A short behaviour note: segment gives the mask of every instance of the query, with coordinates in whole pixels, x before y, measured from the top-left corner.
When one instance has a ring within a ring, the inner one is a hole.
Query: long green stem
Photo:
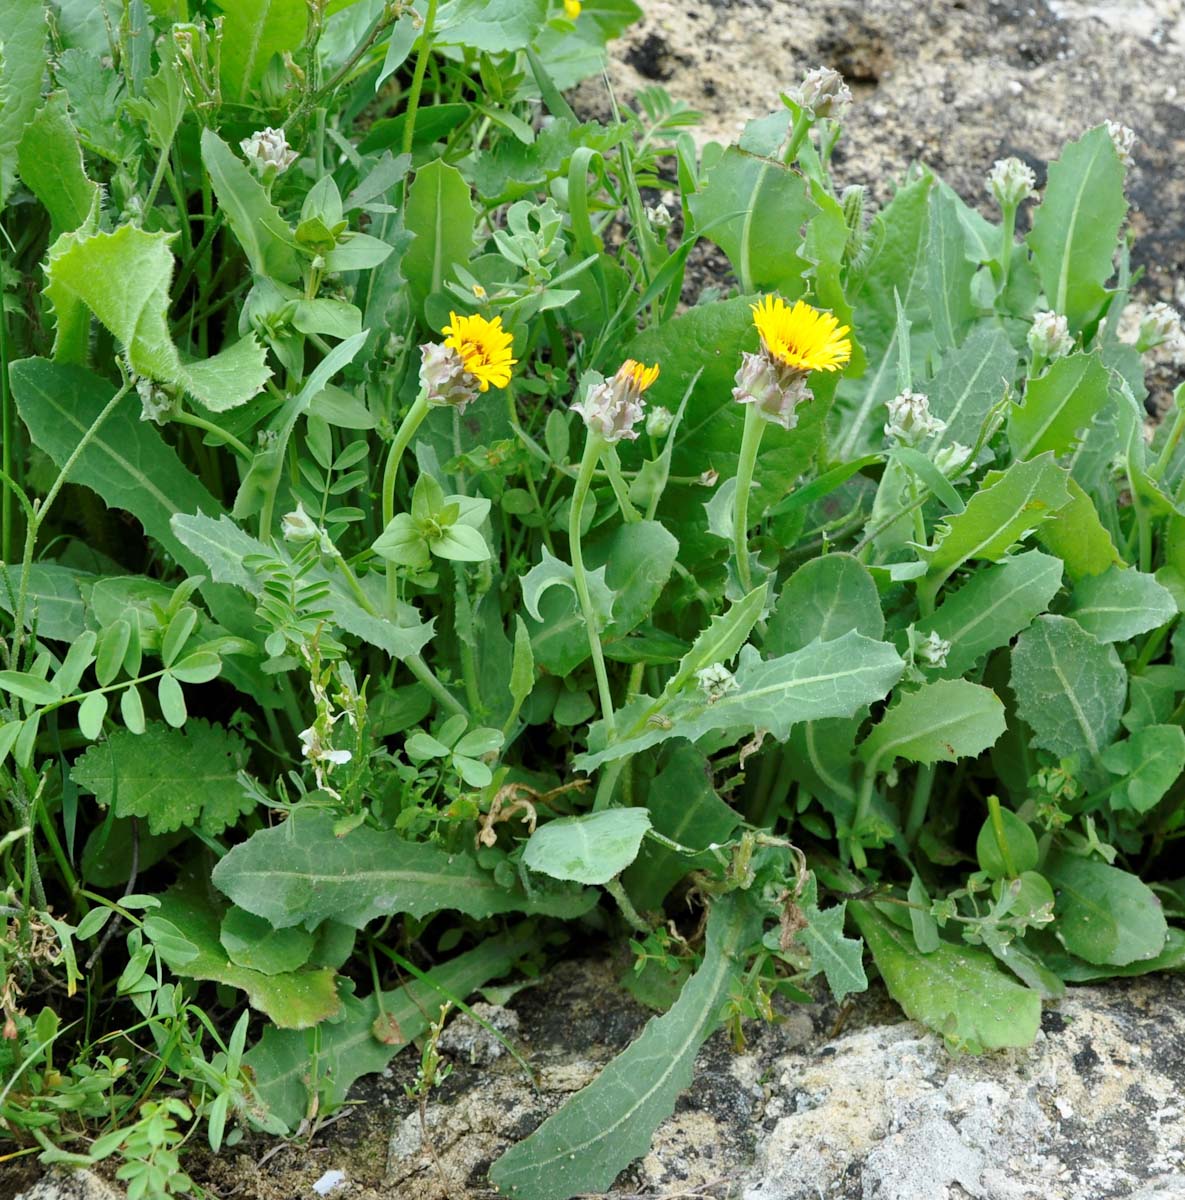
[[[906,841],[911,845],[915,842],[927,814],[934,776],[934,764],[924,764],[919,766],[915,780],[915,784],[906,823],[905,833]]]
[[[747,405],[736,479],[736,489],[734,497],[734,549],[737,561],[737,570],[742,592],[747,594],[752,588],[747,535],[748,525],[749,500],[760,443],[766,422],[755,405]]]
[[[7,314],[3,308],[2,300],[3,292],[0,287],[0,461],[0,465],[6,478],[12,478],[15,423],[12,412],[8,376]],[[13,536],[13,495],[7,486],[0,493],[0,561],[7,563],[11,560]]]
[[[413,146],[416,120],[423,83],[431,51],[438,0],[428,0],[422,31],[418,43],[417,58],[405,113],[405,123],[402,150],[404,154],[410,154]]]
[[[389,450],[383,477],[381,505],[383,530],[389,525],[394,516],[394,495],[399,466],[404,453],[427,414],[429,408],[426,393],[422,390],[401,423]],[[388,606],[393,615],[397,598],[397,565],[389,562],[386,569]]]
[[[1016,204],[1004,206],[1001,235],[1002,239],[1000,260],[1001,278],[999,291],[1001,295],[1006,291],[1009,276],[1015,236]]]
[[[239,438],[206,419],[182,410],[171,413],[170,419],[175,422],[197,428],[213,435],[232,448],[245,462],[250,463],[254,457],[252,451]]]
[[[598,688],[602,713],[610,740],[615,736],[614,709],[600,638],[599,625],[590,595],[581,547],[581,534],[583,511],[593,476],[605,444],[601,435],[589,430],[570,509],[569,537],[574,583],[585,622]]]

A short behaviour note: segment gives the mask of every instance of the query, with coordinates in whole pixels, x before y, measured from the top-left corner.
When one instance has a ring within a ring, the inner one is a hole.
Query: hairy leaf
[[[1172,593],[1152,576],[1133,569],[1113,568],[1105,573],[1088,577],[1077,583],[1074,589],[1068,615],[1101,642],[1123,642],[1164,625],[1176,617],[1178,610]]]
[[[973,757],[993,745],[1004,731],[1006,722],[1003,704],[992,690],[962,678],[925,683],[915,691],[905,693],[897,704],[888,710],[860,747],[860,756],[874,769],[885,769],[899,758],[920,763],[953,762],[963,757]]]
[[[614,808],[554,819],[536,829],[528,841],[523,854],[523,862],[530,869],[557,879],[592,885],[604,884],[634,862],[646,832],[651,826],[649,814],[645,808]]]

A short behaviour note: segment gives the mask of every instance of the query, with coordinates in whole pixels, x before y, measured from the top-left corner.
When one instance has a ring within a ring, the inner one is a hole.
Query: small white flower
[[[1132,129],[1118,122],[1109,119],[1104,123],[1114,146],[1117,155],[1125,168],[1130,168],[1133,161],[1133,152],[1137,137]]]
[[[839,119],[852,101],[852,94],[841,74],[830,67],[820,67],[811,70],[805,75],[801,83],[789,89],[786,94],[790,100],[817,118],[833,117]]]
[[[952,476],[965,466],[971,455],[973,449],[956,441],[941,447],[933,453],[934,464],[943,475]]]
[[[739,689],[739,685],[732,671],[721,663],[716,663],[695,672],[699,687],[710,703],[715,703],[729,693]]]
[[[150,421],[162,426],[168,422],[173,406],[173,399],[165,389],[146,377],[139,377],[136,382],[136,390],[141,402],[140,421]]]
[[[1011,157],[996,161],[988,176],[988,186],[1002,209],[1013,209],[1026,199],[1036,195],[1035,188],[1036,177],[1032,169],[1020,159]]]
[[[344,749],[330,749],[322,752],[320,756],[321,760],[336,765],[343,765],[352,760],[352,752]]]
[[[298,500],[296,509],[292,512],[283,515],[281,519],[281,532],[285,541],[300,544],[320,537],[320,531],[317,525],[303,509],[302,503]]]
[[[1163,302],[1157,302],[1148,308],[1140,322],[1137,340],[1137,346],[1142,352],[1170,342],[1174,348],[1181,346],[1183,338],[1181,317],[1176,309]]]
[[[937,632],[932,630],[927,637],[920,640],[915,651],[917,659],[933,668],[945,668],[952,643],[940,637]]]
[[[931,414],[927,395],[906,390],[890,400],[887,406],[889,421],[884,427],[885,436],[897,444],[914,448],[923,443],[931,437],[944,431],[946,427],[945,422]]]
[[[267,127],[240,141],[240,148],[253,170],[260,176],[279,174],[288,169],[298,158],[298,154],[289,147],[284,130]]]
[[[1035,313],[1027,338],[1028,345],[1033,354],[1047,360],[1058,358],[1070,353],[1075,343],[1069,331],[1067,318],[1063,315],[1049,311]]]
[[[333,765],[343,765],[352,760],[352,752],[348,750],[328,748],[324,746],[315,726],[311,726],[298,734],[301,745],[303,755],[315,764],[327,763]]]
[[[650,227],[656,234],[663,234],[671,227],[673,220],[672,214],[665,204],[661,202],[653,206],[647,205],[644,209],[645,216]]]

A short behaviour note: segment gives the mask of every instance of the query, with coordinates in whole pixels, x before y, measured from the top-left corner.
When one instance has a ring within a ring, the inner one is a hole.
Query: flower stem
[[[413,146],[417,113],[425,75],[432,47],[437,6],[437,0],[428,0],[421,34],[418,40],[417,57],[405,110],[406,118],[402,148],[403,153],[410,154]]]
[[[814,118],[805,108],[799,111],[792,125],[786,149],[783,155],[783,161],[788,165],[792,165],[797,158],[800,149],[814,122]]]
[[[1015,224],[1017,207],[1014,203],[1003,207],[1002,238],[1000,263],[1001,275],[999,294],[1003,295],[1007,287],[1015,235]]]
[[[216,437],[232,449],[249,464],[253,458],[253,453],[242,441],[226,430],[207,420],[183,410],[179,410],[169,415],[172,421],[200,429]]]
[[[573,579],[586,627],[598,688],[602,713],[610,740],[615,736],[613,705],[600,638],[599,627],[588,586],[581,545],[582,516],[594,472],[600,459],[605,443],[600,435],[589,430],[571,503],[569,529],[570,552],[573,570]]]
[[[744,428],[739,456],[734,499],[734,549],[737,560],[737,570],[742,592],[747,594],[752,588],[747,537],[749,500],[760,443],[766,422],[755,405],[747,405]]]
[[[385,530],[394,516],[394,500],[395,484],[402,456],[428,412],[429,407],[425,390],[421,390],[412,406],[404,417],[389,450],[382,483],[382,525]],[[397,572],[396,564],[388,562],[386,569],[388,608],[394,613],[397,596]]]

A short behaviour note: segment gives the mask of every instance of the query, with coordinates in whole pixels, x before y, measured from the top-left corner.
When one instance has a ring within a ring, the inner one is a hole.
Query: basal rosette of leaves
[[[130,1],[109,25],[72,6],[13,0],[0,68],[0,193],[4,207],[0,561],[0,1010],[0,1130],[44,1162],[115,1162],[131,1196],[191,1194],[182,1145],[198,1133],[216,1151],[243,1138],[307,1133],[344,1104],[354,1081],[417,1042],[420,1099],[439,1081],[442,1009],[567,953],[636,952],[622,984],[657,1015],[596,1081],[493,1165],[490,1181],[518,1200],[556,1200],[609,1188],[672,1109],[706,1037],[827,991],[841,1002],[878,975],[905,1012],[966,1052],[1026,1045],[1065,986],[1185,963],[1179,842],[1184,832],[1185,391],[1148,436],[1143,352],[1182,333],[1163,305],[1131,319],[1124,131],[1073,131],[1039,195],[1023,163],[998,163],[981,197],[959,197],[922,165],[909,166],[880,210],[832,164],[848,97],[837,75],[814,71],[729,147],[694,142],[695,115],[652,88],[610,125],[581,121],[564,97],[638,11],[628,0],[204,5]],[[733,275],[696,297],[686,267],[701,240],[725,253]]]

